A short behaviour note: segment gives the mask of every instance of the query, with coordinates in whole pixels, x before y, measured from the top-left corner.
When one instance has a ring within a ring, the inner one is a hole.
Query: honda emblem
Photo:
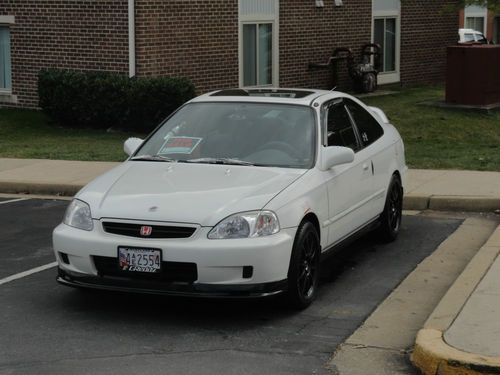
[[[141,226],[140,231],[140,235],[143,236],[150,236],[152,233],[152,227],[150,226]]]

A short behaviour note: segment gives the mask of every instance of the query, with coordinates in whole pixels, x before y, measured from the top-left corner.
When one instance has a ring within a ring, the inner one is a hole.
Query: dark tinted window
[[[352,100],[346,99],[345,101],[346,105],[350,112],[355,122],[359,132],[360,137],[364,147],[368,146],[379,138],[383,135],[383,130],[382,128],[372,115],[359,105]]]
[[[327,120],[328,146],[341,146],[348,147],[356,151],[360,148],[351,122],[347,112],[343,104],[339,103],[331,106],[328,109]]]

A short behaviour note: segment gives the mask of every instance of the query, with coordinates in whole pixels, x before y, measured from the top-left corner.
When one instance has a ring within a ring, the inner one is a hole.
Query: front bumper
[[[287,290],[287,280],[260,284],[228,285],[211,284],[189,283],[176,282],[164,283],[156,283],[152,281],[126,280],[121,280],[116,278],[96,277],[85,275],[77,275],[73,273],[67,272],[59,268],[57,280],[60,284],[73,287],[135,293],[193,297],[222,298],[256,298],[267,297],[280,294]]]
[[[104,232],[100,220],[94,220],[94,229],[89,232],[77,229],[61,224],[53,232],[53,246],[60,268],[58,280],[61,284],[80,287],[160,294],[223,297],[259,297],[281,293],[286,289],[286,282],[290,259],[296,228],[283,229],[277,234],[263,238],[220,240],[211,240],[206,237],[211,228],[199,227],[190,238],[176,239],[149,239],[130,237]],[[162,250],[162,259],[168,270],[161,280],[149,276],[137,278],[130,274],[103,273],[98,260],[105,260],[108,266],[118,265],[117,254],[117,246],[156,248]],[[190,264],[195,269],[189,271]],[[246,271],[252,269],[250,276]]]

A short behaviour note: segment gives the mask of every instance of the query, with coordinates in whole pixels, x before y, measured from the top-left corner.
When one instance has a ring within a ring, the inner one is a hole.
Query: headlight
[[[93,230],[93,225],[90,208],[88,204],[80,200],[74,199],[70,204],[67,209],[64,216],[63,223],[70,226],[81,229],[89,231]]]
[[[277,233],[280,229],[277,217],[272,211],[252,211],[233,215],[226,218],[220,222],[209,232],[208,237],[210,239],[220,239],[249,238],[267,236]]]

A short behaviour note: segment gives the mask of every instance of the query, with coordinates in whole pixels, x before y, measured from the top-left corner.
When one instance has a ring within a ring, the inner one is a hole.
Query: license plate
[[[153,273],[157,273],[161,271],[161,250],[158,249],[144,248],[118,247],[118,258],[119,266],[122,271],[138,272]]]

